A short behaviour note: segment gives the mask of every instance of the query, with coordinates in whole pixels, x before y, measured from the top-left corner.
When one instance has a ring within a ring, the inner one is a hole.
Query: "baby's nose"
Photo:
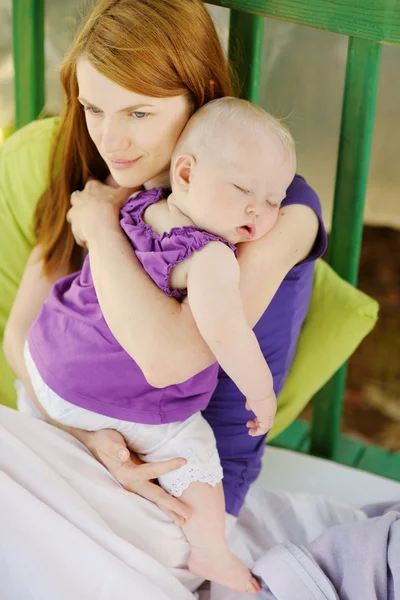
[[[246,214],[251,215],[257,214],[256,213],[256,207],[252,204],[248,204],[250,205],[247,205],[245,210]]]

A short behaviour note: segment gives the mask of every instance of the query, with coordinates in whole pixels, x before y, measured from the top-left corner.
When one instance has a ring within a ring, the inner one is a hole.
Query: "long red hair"
[[[44,272],[47,276],[56,269],[65,268],[71,272],[80,268],[80,253],[66,220],[66,214],[70,206],[70,194],[77,189],[82,189],[90,176],[104,180],[108,174],[108,169],[89,136],[82,107],[78,101],[78,86],[76,72],[77,60],[83,55],[103,75],[115,83],[131,91],[152,97],[170,97],[183,94],[188,95],[195,110],[212,99],[233,94],[227,64],[213,22],[201,0],[102,0],[89,16],[63,61],[60,78],[65,91],[66,103],[50,156],[50,180],[46,190],[39,200],[34,217],[34,229],[37,243],[41,245],[44,264]]]

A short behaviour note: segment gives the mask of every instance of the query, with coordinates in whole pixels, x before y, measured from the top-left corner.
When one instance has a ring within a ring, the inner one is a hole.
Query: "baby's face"
[[[273,228],[278,218],[280,205],[286,195],[286,191],[294,177],[296,165],[295,155],[283,150],[281,143],[271,140],[266,143],[264,136],[255,141],[253,136],[249,141],[245,138],[238,140],[234,147],[222,148],[211,156],[197,163],[190,180],[190,187],[187,200],[189,207],[189,215],[197,226],[224,238],[234,244],[259,239]]]

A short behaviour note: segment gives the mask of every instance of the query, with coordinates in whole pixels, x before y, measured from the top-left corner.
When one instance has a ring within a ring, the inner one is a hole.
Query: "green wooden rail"
[[[378,83],[381,47],[378,43],[350,37],[348,53],[339,147],[332,226],[328,256],[328,261],[341,277],[355,285],[357,281],[363,225],[363,211],[367,184]],[[337,454],[342,411],[342,400],[345,387],[347,367],[345,364],[316,396],[313,402],[313,418],[311,451],[319,455],[335,458]]]
[[[208,0],[208,3],[255,15],[269,17],[318,28],[345,35],[389,44],[400,44],[400,5],[398,0]]]
[[[263,17],[270,17],[320,28],[349,36],[349,42],[336,179],[333,217],[328,260],[334,269],[346,280],[355,285],[357,280],[363,225],[363,214],[369,167],[378,83],[382,43],[400,44],[400,0],[365,0],[354,2],[347,0],[209,0],[213,4],[231,9],[229,55],[238,72],[242,96],[258,102],[258,84],[253,80],[253,76],[259,77],[262,49]],[[343,397],[348,365],[344,365],[315,397],[313,401],[313,417],[310,442],[306,448],[314,454],[338,460],[343,448],[340,436]],[[238,40],[243,48],[238,48]]]
[[[18,128],[37,118],[43,109],[45,102],[44,67],[44,0],[13,0],[12,8],[13,28],[13,52],[15,72],[15,91],[16,127]]]
[[[259,96],[264,21],[265,17],[280,19],[299,24],[323,29],[348,36],[349,41],[336,180],[333,218],[328,261],[342,277],[355,286],[357,279],[363,224],[363,213],[369,166],[382,44],[400,44],[400,0],[208,0],[211,4],[231,9],[230,26],[229,56],[236,69],[240,83],[240,95],[257,103]],[[44,106],[44,0],[13,0],[13,16],[16,110],[16,126],[21,126],[38,117]],[[299,435],[298,448],[340,461],[344,450],[360,460],[360,466],[368,467],[368,452],[362,453],[358,444],[352,444],[340,437],[340,426],[342,411],[342,401],[346,378],[346,366],[343,366],[314,398],[311,440],[305,441],[303,429],[290,429],[285,439],[294,447],[288,436]]]

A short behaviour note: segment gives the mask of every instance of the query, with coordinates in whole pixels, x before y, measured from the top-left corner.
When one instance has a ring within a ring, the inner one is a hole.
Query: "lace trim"
[[[188,488],[190,484],[197,481],[209,484],[215,487],[223,478],[223,472],[217,451],[214,451],[206,462],[202,462],[197,456],[193,456],[190,451],[186,454],[187,462],[184,466],[177,470],[166,474],[159,478],[160,484],[167,492],[176,497],[178,497]]]

